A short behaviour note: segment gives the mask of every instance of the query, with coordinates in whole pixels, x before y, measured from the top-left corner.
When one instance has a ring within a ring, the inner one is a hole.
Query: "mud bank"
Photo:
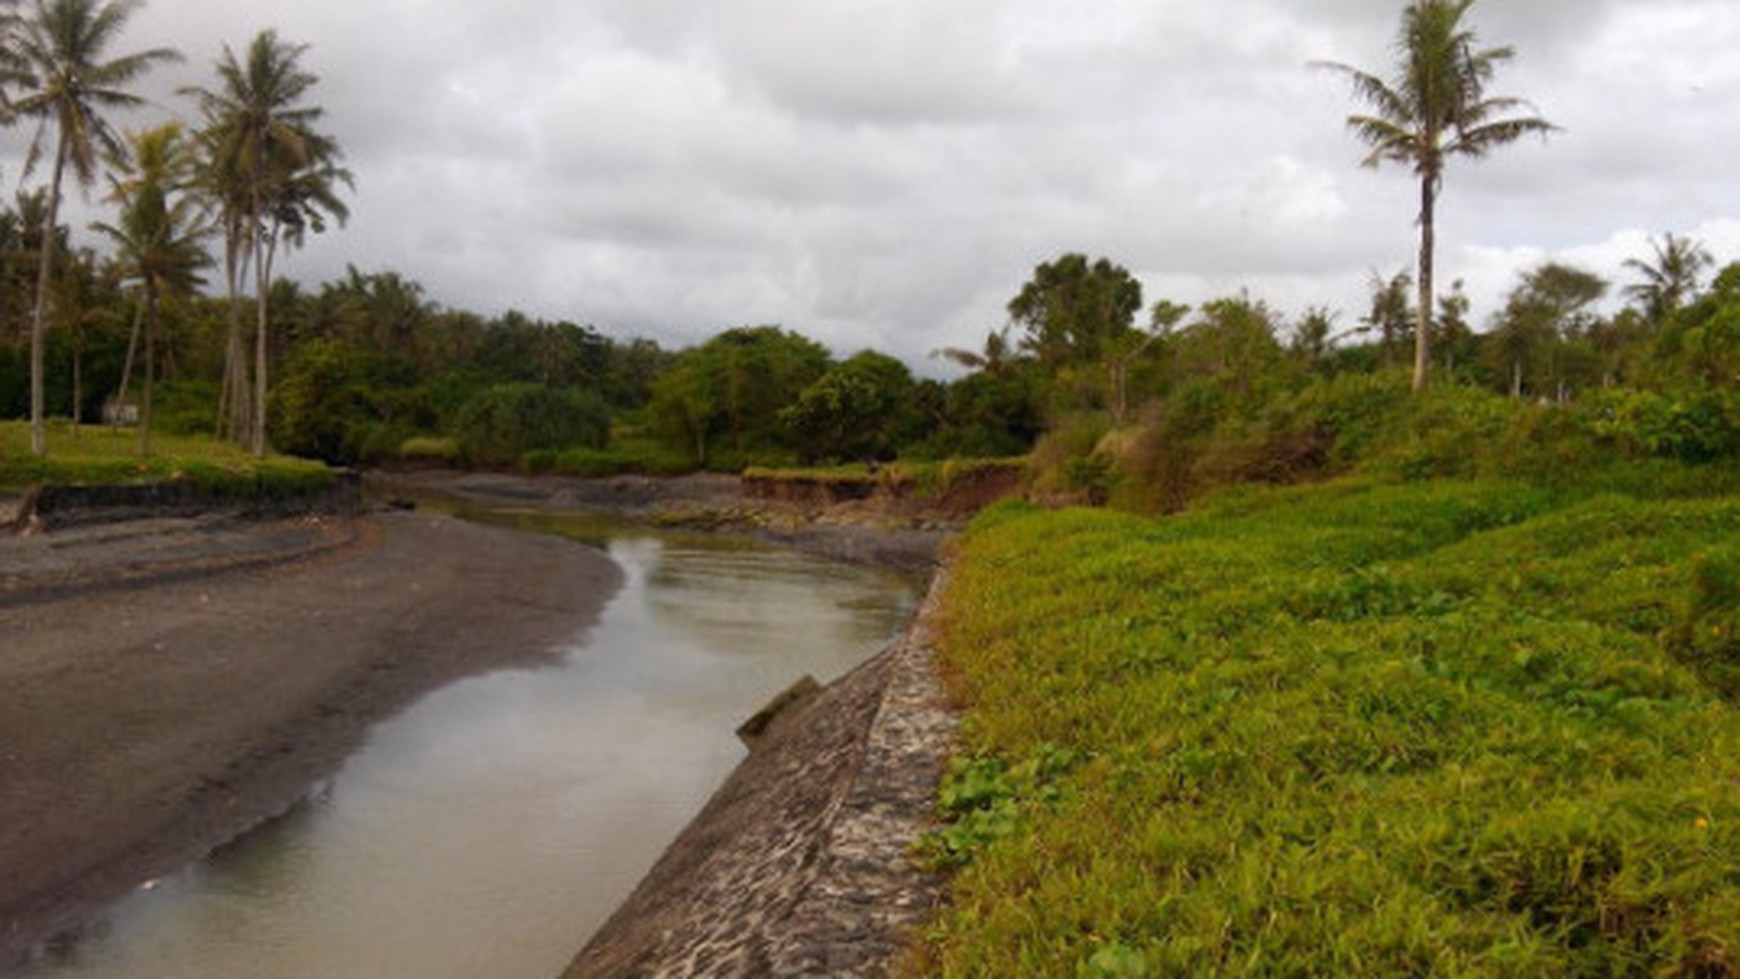
[[[104,524],[20,538],[0,535],[0,631],[6,651],[0,664],[0,907],[0,973],[21,961],[48,938],[78,927],[91,912],[153,877],[172,872],[292,805],[348,756],[369,726],[438,686],[467,674],[540,659],[579,639],[620,583],[620,570],[606,556],[574,543],[419,514],[250,522],[212,516]]]
[[[708,474],[666,478],[623,476],[596,479],[437,470],[369,473],[364,477],[368,492],[378,497],[447,497],[485,506],[595,512],[667,528],[726,532],[845,561],[923,572],[934,569],[940,543],[960,527],[970,512],[949,512],[889,499],[839,500],[787,500],[751,496],[740,476]]]
[[[866,664],[774,719],[747,758],[574,961],[563,979],[657,976],[712,977],[808,976],[863,977],[888,975],[915,928],[929,918],[944,881],[909,857],[912,845],[932,824],[934,793],[955,736],[956,723],[934,674],[930,631],[941,575],[907,635]]]

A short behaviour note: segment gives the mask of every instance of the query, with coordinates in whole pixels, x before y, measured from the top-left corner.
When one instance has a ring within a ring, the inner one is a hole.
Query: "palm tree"
[[[240,279],[250,267],[254,275],[256,320],[252,386],[248,384],[241,349],[239,318],[232,317],[230,356],[226,365],[226,397],[235,419],[245,418],[246,441],[256,454],[264,453],[268,357],[269,288],[277,247],[301,245],[306,233],[323,231],[327,215],[342,222],[349,214],[337,195],[337,185],[351,183],[350,174],[336,163],[341,151],[334,140],[314,130],[324,110],[301,103],[318,79],[298,64],[308,46],[284,43],[273,30],[256,35],[243,62],[227,47],[217,66],[220,84],[216,90],[190,89],[207,121],[202,136],[206,190],[220,212],[226,238],[226,269],[232,301],[238,296]]]
[[[212,262],[201,244],[208,231],[199,218],[194,199],[184,192],[189,152],[179,122],[128,135],[130,154],[116,162],[120,174],[111,176],[112,198],[122,206],[118,223],[93,225],[114,242],[127,277],[137,284],[144,327],[145,379],[141,410],[141,455],[149,455],[156,359],[156,339],[161,325],[161,302],[166,298],[189,293],[201,283],[198,272]]]
[[[1635,258],[1625,260],[1624,267],[1641,274],[1643,281],[1625,287],[1625,293],[1638,302],[1650,327],[1659,330],[1671,316],[1689,301],[1697,290],[1701,276],[1714,263],[1711,254],[1697,241],[1668,232],[1660,243],[1652,235],[1650,242],[1654,255],[1653,262]]]
[[[1410,165],[1420,180],[1420,236],[1413,387],[1417,391],[1425,385],[1429,361],[1430,317],[1436,301],[1433,293],[1434,215],[1447,161],[1456,155],[1479,159],[1492,149],[1531,133],[1545,134],[1558,128],[1537,116],[1507,116],[1528,104],[1516,98],[1486,96],[1485,87],[1499,64],[1515,54],[1509,46],[1477,50],[1473,32],[1462,26],[1462,19],[1475,0],[1415,0],[1405,11],[1396,44],[1397,74],[1392,82],[1341,63],[1324,64],[1350,77],[1356,97],[1370,106],[1374,114],[1349,116],[1348,125],[1372,149],[1362,165],[1375,168],[1386,161]]]
[[[1001,330],[988,332],[981,352],[959,347],[944,347],[930,351],[930,358],[942,358],[970,370],[982,370],[994,376],[1000,376],[1007,371],[1014,358],[1013,346],[1009,338],[1012,323]]]
[[[82,188],[96,180],[99,155],[119,152],[119,143],[103,112],[136,107],[144,101],[124,88],[155,65],[181,59],[173,49],[157,48],[106,60],[104,51],[115,42],[131,15],[141,6],[140,0],[32,0],[9,34],[6,74],[20,94],[11,101],[16,114],[37,119],[37,128],[25,161],[25,173],[31,172],[48,150],[49,130],[54,132],[52,172],[41,241],[31,339],[31,397],[32,451],[45,455],[43,346],[55,252],[55,229],[65,173],[69,167]]]

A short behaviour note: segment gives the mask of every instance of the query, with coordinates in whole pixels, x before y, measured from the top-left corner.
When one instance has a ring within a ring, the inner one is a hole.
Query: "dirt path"
[[[76,925],[93,908],[182,865],[293,804],[310,785],[336,768],[372,723],[459,675],[544,658],[580,638],[620,583],[620,570],[602,555],[572,543],[417,514],[236,524],[187,522],[155,527],[115,527],[54,540],[0,539],[0,972],[49,935]]]

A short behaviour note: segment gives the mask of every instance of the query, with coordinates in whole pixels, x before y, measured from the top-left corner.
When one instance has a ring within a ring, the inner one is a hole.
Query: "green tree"
[[[791,430],[801,457],[808,462],[890,458],[911,421],[908,409],[914,389],[913,377],[905,364],[885,354],[866,349],[832,368],[802,391],[795,402],[780,411],[779,420]]]
[[[1570,364],[1583,359],[1571,347],[1587,338],[1597,320],[1589,308],[1605,294],[1608,284],[1593,273],[1551,261],[1523,274],[1520,283],[1512,290],[1488,340],[1493,369],[1509,379],[1510,393],[1519,398],[1525,391],[1525,380],[1537,394],[1562,396],[1573,378]]]
[[[1289,368],[1287,357],[1276,336],[1277,315],[1263,302],[1243,296],[1214,300],[1203,304],[1196,319],[1177,333],[1171,341],[1171,357],[1178,380],[1207,383],[1228,395],[1236,406],[1253,406]]]
[[[1531,133],[1545,134],[1557,128],[1540,117],[1508,115],[1528,105],[1517,98],[1486,96],[1485,89],[1500,64],[1514,56],[1511,47],[1477,49],[1475,35],[1461,23],[1474,0],[1416,0],[1405,9],[1395,47],[1398,63],[1392,81],[1341,63],[1323,63],[1351,79],[1355,96],[1370,107],[1373,114],[1349,116],[1348,125],[1372,150],[1362,163],[1374,168],[1388,161],[1412,167],[1420,182],[1418,293],[1413,386],[1416,391],[1425,386],[1430,360],[1430,318],[1435,307],[1434,282],[1435,212],[1447,162],[1457,156],[1476,158]]]
[[[251,412],[241,407],[249,387],[240,363],[229,364],[230,411],[251,421],[246,444],[258,455],[265,451],[265,407],[268,388],[269,305],[274,261],[279,247],[299,246],[308,232],[323,232],[328,216],[342,222],[349,212],[338,196],[338,186],[351,184],[351,174],[337,163],[342,153],[335,140],[316,129],[324,110],[303,102],[319,79],[299,64],[308,45],[286,43],[270,30],[257,34],[241,62],[227,45],[217,65],[218,89],[190,88],[206,121],[202,140],[207,157],[205,187],[223,216],[232,296],[244,261],[253,270],[256,312]]]
[[[945,347],[934,350],[929,355],[933,358],[941,358],[972,371],[985,371],[995,375],[1000,375],[1009,369],[1014,361],[1014,351],[1009,340],[1009,326],[1000,330],[988,331],[980,351],[956,347]]]
[[[1659,242],[1652,236],[1650,242],[1653,254],[1651,261],[1634,258],[1625,260],[1624,267],[1639,274],[1642,280],[1625,288],[1626,295],[1635,301],[1651,328],[1659,331],[1697,292],[1703,275],[1713,263],[1711,255],[1698,241],[1669,232]]]
[[[1368,288],[1370,292],[1370,307],[1367,316],[1360,321],[1360,331],[1376,335],[1381,362],[1386,369],[1394,366],[1395,353],[1404,346],[1413,330],[1417,328],[1417,314],[1411,304],[1409,293],[1414,282],[1407,272],[1401,271],[1386,279],[1374,270],[1368,273]]]
[[[747,462],[752,457],[766,461],[790,450],[787,430],[778,423],[778,413],[828,370],[830,357],[824,347],[798,334],[772,326],[734,328],[679,354],[670,370],[655,382],[649,412],[666,437],[685,447],[698,466],[717,465],[717,443],[723,439],[733,453],[732,465]]]
[[[15,114],[38,120],[24,169],[30,173],[46,153],[52,153],[51,174],[40,249],[31,341],[31,405],[32,451],[39,456],[47,453],[44,419],[43,350],[56,248],[55,230],[67,169],[83,188],[96,181],[100,155],[120,152],[120,144],[104,113],[139,106],[143,100],[126,89],[157,64],[181,59],[172,49],[158,48],[112,58],[105,56],[141,4],[138,0],[30,0],[25,15],[13,21],[3,44],[10,56],[0,63],[6,85],[20,93],[10,101]]]
[[[202,244],[208,232],[197,210],[197,201],[184,191],[191,162],[181,123],[172,123],[127,136],[127,152],[116,161],[111,197],[121,208],[117,222],[93,225],[114,243],[126,278],[137,285],[144,330],[144,381],[141,416],[141,455],[149,455],[157,361],[157,339],[161,333],[161,305],[165,298],[189,295],[203,282],[198,272],[212,263]]]
[[[1324,306],[1315,306],[1308,309],[1294,328],[1288,343],[1288,352],[1305,368],[1314,369],[1324,360],[1330,349],[1334,333],[1335,312]]]
[[[459,412],[455,428],[462,452],[473,463],[495,466],[514,465],[528,451],[544,449],[554,450],[581,447],[603,450],[608,441],[610,420],[607,407],[598,393],[576,389],[561,389],[526,383],[492,386],[469,401]]]
[[[1042,263],[1007,308],[1012,321],[1024,331],[1019,345],[1049,369],[1066,365],[1098,363],[1109,342],[1132,330],[1134,318],[1143,306],[1141,285],[1126,269],[1102,257],[1090,263],[1085,255],[1070,252],[1052,262]]]

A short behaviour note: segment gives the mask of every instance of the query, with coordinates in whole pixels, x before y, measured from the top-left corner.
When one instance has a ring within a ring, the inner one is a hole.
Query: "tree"
[[[866,349],[834,367],[804,389],[795,402],[780,411],[779,420],[791,430],[801,455],[806,462],[885,458],[891,455],[910,421],[909,405],[915,384],[907,365],[885,354]]]
[[[1161,299],[1151,307],[1148,331],[1124,330],[1109,338],[1104,345],[1104,360],[1111,388],[1109,406],[1113,427],[1120,427],[1125,423],[1129,408],[1129,377],[1133,365],[1157,343],[1168,339],[1177,325],[1190,312],[1191,306]]]
[[[1570,378],[1564,369],[1568,344],[1586,338],[1598,320],[1587,310],[1606,293],[1607,283],[1593,273],[1551,261],[1525,273],[1517,287],[1513,289],[1488,341],[1490,356],[1499,362],[1493,365],[1509,377],[1511,396],[1521,397],[1526,376],[1532,372],[1536,390],[1544,394],[1553,389],[1562,388]]]
[[[1071,253],[1036,268],[1033,277],[1007,306],[1011,320],[1025,330],[1019,345],[1049,368],[1099,361],[1107,342],[1133,329],[1133,319],[1143,306],[1140,283],[1125,269],[1102,257],[1090,263],[1084,254]]]
[[[1313,306],[1308,309],[1294,328],[1288,343],[1288,352],[1305,367],[1314,369],[1329,354],[1334,332],[1334,323],[1337,313],[1324,306]]]
[[[141,414],[141,455],[149,455],[157,342],[161,329],[161,304],[165,298],[188,294],[202,283],[198,273],[212,262],[201,244],[208,231],[196,211],[196,201],[183,191],[190,166],[189,150],[180,123],[171,123],[128,136],[129,153],[115,162],[118,173],[111,177],[112,199],[121,206],[118,222],[93,225],[114,242],[127,279],[137,283],[144,333],[145,380]]]
[[[1347,124],[1372,149],[1362,165],[1374,168],[1388,161],[1411,166],[1420,181],[1418,292],[1413,388],[1423,389],[1429,366],[1430,320],[1435,304],[1433,285],[1436,207],[1447,162],[1458,155],[1477,159],[1530,133],[1545,134],[1557,128],[1540,117],[1507,115],[1529,105],[1516,98],[1487,96],[1484,92],[1498,65],[1515,55],[1510,46],[1477,50],[1475,36],[1461,21],[1475,0],[1416,0],[1405,9],[1396,43],[1397,73],[1391,81],[1341,63],[1323,63],[1350,78],[1356,98],[1370,106],[1374,114],[1349,116]]]
[[[1373,269],[1368,274],[1368,286],[1371,296],[1369,313],[1361,322],[1360,329],[1364,332],[1377,334],[1381,362],[1386,370],[1394,365],[1394,353],[1406,340],[1411,330],[1418,328],[1417,312],[1411,307],[1409,292],[1414,282],[1407,272],[1401,270],[1387,280]]]
[[[1659,242],[1652,236],[1649,241],[1653,252],[1653,261],[1631,258],[1624,261],[1624,267],[1638,273],[1643,281],[1625,287],[1625,294],[1636,301],[1646,320],[1654,330],[1660,330],[1674,314],[1690,300],[1698,290],[1701,277],[1713,263],[1710,253],[1697,241],[1669,232]]]
[[[220,212],[227,239],[226,264],[233,299],[244,264],[252,268],[255,288],[255,335],[251,406],[241,407],[249,388],[238,354],[239,324],[232,330],[231,361],[226,367],[230,411],[251,422],[246,441],[256,455],[264,453],[268,358],[269,296],[273,264],[279,246],[297,247],[308,231],[323,232],[327,216],[342,222],[349,213],[337,196],[338,184],[350,185],[352,176],[337,163],[341,153],[335,140],[315,130],[324,110],[302,102],[319,79],[299,65],[307,45],[288,44],[268,29],[255,36],[243,63],[227,45],[217,67],[220,84],[217,90],[190,88],[206,121],[203,138],[207,172],[203,183]]]
[[[778,413],[830,368],[827,350],[812,340],[774,326],[733,328],[679,354],[670,370],[655,382],[649,411],[666,436],[686,446],[697,465],[715,464],[716,441],[727,437],[736,464],[753,455],[765,457],[789,450],[788,431],[778,423]]]
[[[1009,369],[1013,361],[1013,350],[1009,340],[1009,326],[1000,330],[988,331],[980,351],[954,347],[943,347],[930,352],[932,358],[941,358],[972,371],[984,371],[999,376]]]
[[[55,230],[65,174],[69,166],[82,188],[95,182],[100,154],[121,152],[118,138],[104,116],[107,111],[137,107],[143,100],[125,89],[158,63],[180,60],[179,53],[162,47],[105,60],[105,53],[141,5],[140,0],[31,0],[24,17],[17,19],[5,42],[11,56],[4,65],[6,80],[22,93],[11,102],[16,114],[37,119],[37,128],[26,157],[25,173],[32,172],[47,150],[50,130],[54,132],[52,167],[39,258],[31,341],[31,399],[32,451],[39,456],[47,453],[44,421],[43,348],[56,247]]]

